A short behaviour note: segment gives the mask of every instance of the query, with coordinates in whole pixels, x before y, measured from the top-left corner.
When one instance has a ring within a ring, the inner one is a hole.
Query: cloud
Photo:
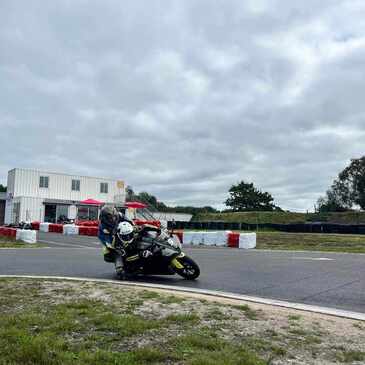
[[[126,1],[54,1],[50,2],[6,0],[0,3],[0,139],[2,154],[0,162],[0,181],[5,183],[7,170],[16,167],[30,167],[84,174],[123,178],[138,191],[146,190],[171,204],[222,205],[230,186],[243,178],[272,193],[280,206],[298,210],[312,209],[314,203],[349,160],[362,155],[365,122],[363,68],[365,57],[365,4],[361,1],[308,1],[304,3],[274,0],[248,1]]]

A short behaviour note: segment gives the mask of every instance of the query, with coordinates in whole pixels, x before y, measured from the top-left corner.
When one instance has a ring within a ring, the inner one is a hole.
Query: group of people
[[[161,228],[150,225],[137,226],[125,216],[125,213],[118,211],[114,206],[104,206],[101,211],[99,219],[100,221],[98,233],[98,237],[104,247],[104,260],[108,262],[115,262],[115,266],[117,273],[121,276],[125,274],[124,269],[126,260],[130,257],[138,255],[138,257],[145,258],[152,256],[152,252],[145,250],[139,253],[137,246],[137,242],[144,237],[147,233],[152,231],[157,232],[158,236],[161,232]],[[116,234],[122,244],[125,254],[122,256],[118,255],[114,256],[114,245]]]

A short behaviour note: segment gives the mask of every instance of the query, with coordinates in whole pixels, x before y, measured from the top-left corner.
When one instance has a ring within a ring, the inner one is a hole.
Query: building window
[[[100,193],[108,193],[108,183],[100,183]]]
[[[80,180],[72,180],[72,191],[80,191]]]
[[[48,188],[49,186],[49,177],[47,176],[40,176],[39,187],[42,188]]]

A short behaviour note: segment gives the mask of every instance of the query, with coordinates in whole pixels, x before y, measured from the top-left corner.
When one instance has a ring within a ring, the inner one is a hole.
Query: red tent
[[[80,204],[90,205],[94,205],[99,206],[104,204],[103,202],[95,200],[96,199],[87,199],[86,200],[80,201]]]
[[[127,202],[126,201],[125,206],[129,208],[142,209],[147,207],[148,206],[144,204],[139,202]]]

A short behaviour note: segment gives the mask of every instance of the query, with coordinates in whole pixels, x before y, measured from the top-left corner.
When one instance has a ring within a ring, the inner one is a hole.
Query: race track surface
[[[186,247],[185,252],[196,260],[201,268],[201,276],[197,281],[191,282],[184,280],[177,276],[145,277],[137,280],[146,282],[223,291],[247,295],[329,307],[365,313],[365,255],[357,254],[320,253],[308,252],[285,252],[246,250],[223,248],[192,248]],[[31,249],[0,249],[0,274],[23,274],[65,276],[114,279],[113,264],[103,263],[101,248],[96,237],[75,236],[71,237],[48,233],[40,233],[39,240],[46,243],[51,248]]]

